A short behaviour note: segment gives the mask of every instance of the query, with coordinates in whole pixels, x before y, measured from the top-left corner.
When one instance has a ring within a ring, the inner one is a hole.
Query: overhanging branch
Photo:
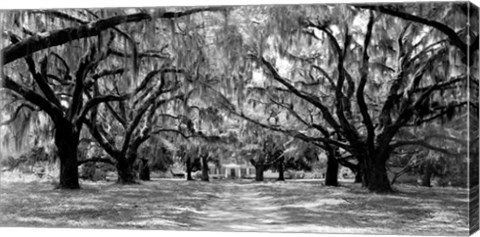
[[[397,141],[392,144],[391,145],[392,150],[393,149],[404,146],[419,146],[445,154],[451,156],[457,156],[466,155],[467,153],[468,152],[455,153],[457,152],[452,152],[446,149],[435,146],[427,142],[423,139],[418,139],[416,140]]]
[[[339,131],[341,130],[338,124],[331,114],[328,108],[321,103],[317,98],[303,94],[292,85],[279,75],[277,71],[272,64],[262,57],[261,61],[266,67],[273,76],[274,79],[282,84],[286,87],[294,94],[300,98],[310,103],[316,107],[319,108],[326,121],[336,130]]]
[[[197,8],[189,9],[184,11],[172,12],[163,12],[154,16],[154,18],[161,18],[168,19],[177,18],[185,16],[190,15],[201,12],[205,12],[210,11],[210,12],[219,11],[224,11],[228,8],[224,7],[205,7],[203,8]]]
[[[116,16],[96,21],[76,27],[71,27],[59,30],[49,31],[51,32],[39,33],[17,43],[12,44],[4,48],[0,52],[3,58],[2,62],[5,65],[10,63],[18,59],[32,54],[40,50],[60,45],[75,40],[98,35],[100,32],[124,23],[135,22],[151,19],[150,15],[143,13],[138,13],[134,14],[121,16]]]
[[[377,11],[393,16],[401,18],[407,20],[420,23],[425,25],[430,26],[440,31],[446,35],[450,40],[452,44],[456,46],[467,56],[468,51],[468,47],[466,43],[464,43],[454,30],[448,26],[439,22],[431,20],[418,16],[408,13],[393,9],[389,7],[375,5],[357,4],[354,6],[365,9],[369,9]]]
[[[96,157],[96,158],[89,159],[78,161],[77,162],[77,166],[79,166],[86,163],[91,162],[96,162],[94,163],[99,162],[106,163],[108,164],[115,165],[115,161],[114,163],[111,159],[105,158]]]
[[[84,107],[83,107],[81,112],[78,117],[78,120],[80,120],[84,119],[89,110],[98,105],[102,103],[113,101],[120,101],[125,100],[129,98],[129,95],[127,94],[125,95],[120,95],[122,96],[116,95],[106,95],[100,96],[93,98],[85,103]]]
[[[28,89],[21,85],[17,83],[11,78],[5,75],[3,77],[3,87],[15,92],[22,96],[24,99],[33,104],[37,106],[48,114],[53,118],[56,115],[61,115],[62,111],[57,107],[53,104],[40,95],[29,89]]]

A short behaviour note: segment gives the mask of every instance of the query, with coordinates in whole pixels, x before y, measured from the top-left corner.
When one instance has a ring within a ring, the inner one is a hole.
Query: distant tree
[[[171,148],[172,144],[168,141],[169,138],[164,135],[162,136],[153,136],[139,148],[139,157],[144,160],[144,164],[143,168],[149,168],[147,169],[139,169],[139,178],[143,181],[142,176],[146,177],[150,175],[150,171],[154,171],[167,172],[171,167],[173,163],[173,153],[175,152],[175,148]],[[164,144],[168,142],[170,144]]]
[[[283,139],[275,139],[275,142],[280,143],[277,147],[282,149],[278,149],[272,161],[277,166],[273,166],[271,169],[279,172],[279,176],[278,180],[284,180],[284,176],[283,172],[289,170],[293,170],[312,171],[315,164],[319,162],[318,155],[318,147],[314,145],[305,142],[299,139],[288,137],[282,134]]]

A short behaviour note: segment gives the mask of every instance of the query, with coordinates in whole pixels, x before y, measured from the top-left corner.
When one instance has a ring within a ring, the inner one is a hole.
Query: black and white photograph
[[[479,9],[474,3],[466,1],[392,2],[362,2],[250,3],[235,2],[212,4],[195,1],[191,4],[143,5],[131,1],[128,5],[54,7],[20,6],[0,9],[0,229],[45,228],[137,230],[164,231],[169,235],[182,232],[243,233],[247,236],[263,233],[394,235],[468,236],[479,230]]]

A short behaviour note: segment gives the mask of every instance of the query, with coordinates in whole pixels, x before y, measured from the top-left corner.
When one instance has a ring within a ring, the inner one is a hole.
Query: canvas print
[[[373,3],[221,6],[206,6],[57,9],[22,9],[1,11],[0,168],[0,226],[212,231],[433,235],[469,235],[478,230],[478,148],[479,18],[478,7],[469,2]]]

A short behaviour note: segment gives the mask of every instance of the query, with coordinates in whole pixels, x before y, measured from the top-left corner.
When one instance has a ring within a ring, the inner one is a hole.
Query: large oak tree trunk
[[[336,156],[334,151],[332,150],[327,152],[327,168],[326,172],[325,185],[328,186],[338,186],[338,169],[339,167],[337,159],[336,161]]]
[[[74,126],[65,121],[55,123],[55,143],[57,147],[58,151],[58,155],[60,160],[60,180],[58,188],[65,189],[80,189],[79,180],[77,161],[77,149],[79,142],[79,133],[75,131]]]
[[[204,155],[201,157],[202,165],[202,175],[201,180],[203,181],[207,181],[208,183],[209,179],[209,175],[208,173],[209,169],[208,166],[207,157],[208,156]]]
[[[136,173],[134,169],[134,163],[135,159],[131,159],[119,158],[121,159],[117,159],[117,165],[116,165],[118,177],[117,182],[121,184],[137,184],[136,177]]]
[[[373,155],[370,156],[362,154],[357,154],[356,156],[359,161],[358,166],[359,172],[361,172],[361,176],[362,186],[366,187],[369,191],[379,193],[389,193],[393,191],[391,187],[390,182],[388,178],[386,166],[386,162],[390,154],[385,148],[379,148],[372,152]]]
[[[285,181],[284,174],[284,166],[283,162],[279,162],[278,165],[278,169],[277,167],[279,174],[278,181]]]
[[[263,172],[264,174],[264,165],[262,164],[257,164],[255,167],[256,174],[255,176],[255,180],[258,181],[263,181],[264,179]]]
[[[368,166],[366,158],[361,158],[360,160],[359,158],[358,170],[360,177],[361,175],[360,179],[363,187],[368,187],[369,184],[368,179],[369,179],[368,174],[369,164]]]
[[[382,157],[376,156],[371,158],[375,158],[369,162],[369,166],[367,170],[363,170],[369,172],[363,176],[367,178],[367,187],[370,191],[380,193],[387,193],[392,192],[389,179],[388,178],[386,166],[386,159]],[[381,152],[378,153],[381,154]]]

